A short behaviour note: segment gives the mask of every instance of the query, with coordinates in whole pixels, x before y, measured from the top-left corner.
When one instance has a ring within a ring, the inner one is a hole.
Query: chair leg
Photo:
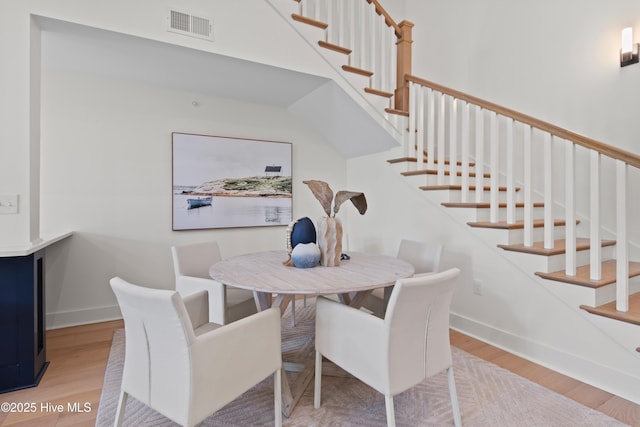
[[[395,427],[395,418],[394,405],[393,396],[391,395],[385,395],[386,414],[387,416],[387,426],[390,427]]]
[[[275,427],[282,427],[282,388],[281,384],[282,378],[282,369],[277,369],[274,374],[274,399],[275,421]]]
[[[454,419],[454,423],[455,427],[461,427],[462,425],[460,410],[458,401],[457,396],[456,389],[455,380],[452,367],[449,367],[447,370],[449,389],[452,406],[452,410]]]
[[[294,295],[291,301],[291,311],[292,315],[291,320],[291,326],[295,326],[296,323],[295,318],[296,311],[295,306],[295,299],[296,301],[295,295]]]
[[[322,356],[320,352],[316,351],[315,362],[315,372],[314,395],[314,408],[316,409],[320,408],[321,396],[321,386],[322,364]]]
[[[114,427],[120,427],[122,424],[126,408],[126,404],[128,399],[128,394],[121,389],[120,395],[117,406],[116,414],[114,422]]]

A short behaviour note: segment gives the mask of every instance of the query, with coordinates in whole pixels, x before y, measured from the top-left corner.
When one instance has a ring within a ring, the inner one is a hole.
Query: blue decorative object
[[[315,243],[300,243],[293,248],[291,255],[291,260],[296,268],[309,268],[314,267],[318,265],[320,261],[320,251],[318,247]]]
[[[308,217],[304,217],[297,220],[293,226],[291,233],[291,249],[295,248],[299,243],[316,243],[316,229],[312,220],[311,221]]]

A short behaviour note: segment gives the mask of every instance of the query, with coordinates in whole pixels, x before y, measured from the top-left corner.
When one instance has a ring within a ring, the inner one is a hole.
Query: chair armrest
[[[207,291],[200,291],[183,297],[183,302],[191,321],[192,326],[194,330],[203,325],[209,322],[209,299]]]
[[[215,280],[191,276],[178,276],[176,279],[176,290],[184,297],[196,292],[203,291],[207,291],[209,298],[209,321],[218,324],[224,324],[224,316],[226,308],[225,299],[225,288],[223,284]]]
[[[280,309],[271,308],[241,319],[197,337],[192,350],[194,365],[194,388],[192,396],[195,400],[208,399],[221,399],[231,401],[247,389],[282,367],[281,346]],[[222,384],[219,388],[212,387],[213,384]]]
[[[388,360],[387,333],[384,320],[365,312],[319,296],[316,303],[316,350],[344,369],[379,391],[388,383],[384,378],[384,374]]]
[[[417,273],[410,277],[413,277],[411,278],[420,277],[429,276],[435,274],[437,274],[437,272],[427,272],[423,273]]]

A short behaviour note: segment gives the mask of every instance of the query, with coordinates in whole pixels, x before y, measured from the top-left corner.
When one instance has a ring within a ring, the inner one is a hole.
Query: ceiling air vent
[[[211,19],[197,16],[187,13],[174,10],[170,10],[170,15],[168,19],[168,31],[208,40],[213,40],[213,27]]]

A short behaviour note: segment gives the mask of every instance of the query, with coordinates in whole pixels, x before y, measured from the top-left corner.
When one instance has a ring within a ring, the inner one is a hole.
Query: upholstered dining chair
[[[114,425],[120,426],[124,418],[128,396],[132,396],[178,424],[190,427],[197,424],[272,374],[274,375],[274,398],[275,426],[281,426],[281,342],[280,313],[278,309],[269,309],[224,326],[208,322],[208,299],[205,291],[192,294],[183,299],[177,291],[154,289],[138,286],[116,277],[109,281],[118,301],[125,323],[125,355],[121,391]]]
[[[315,373],[314,408],[320,408],[322,363],[323,356],[384,395],[385,399],[388,426],[395,426],[395,420],[393,396],[415,386],[427,378],[443,371],[447,372],[455,427],[462,425],[455,387],[449,336],[449,313],[455,282],[460,272],[456,267],[444,272],[398,280],[393,289],[387,311],[383,319],[366,312],[319,296],[316,303]]]
[[[257,310],[252,291],[226,286],[211,278],[209,274],[209,268],[215,263],[221,260],[219,245],[214,241],[200,243],[171,246],[175,278],[176,289],[183,297],[202,290],[208,291],[209,299],[210,321],[223,325],[256,313]]]
[[[415,240],[402,239],[397,253],[397,258],[404,260],[413,265],[415,271],[414,276],[429,274],[440,271],[440,265],[443,249],[443,245],[436,242],[414,241]],[[387,306],[392,287],[379,288],[372,291],[365,301],[364,307],[375,313],[378,317],[383,317]]]

